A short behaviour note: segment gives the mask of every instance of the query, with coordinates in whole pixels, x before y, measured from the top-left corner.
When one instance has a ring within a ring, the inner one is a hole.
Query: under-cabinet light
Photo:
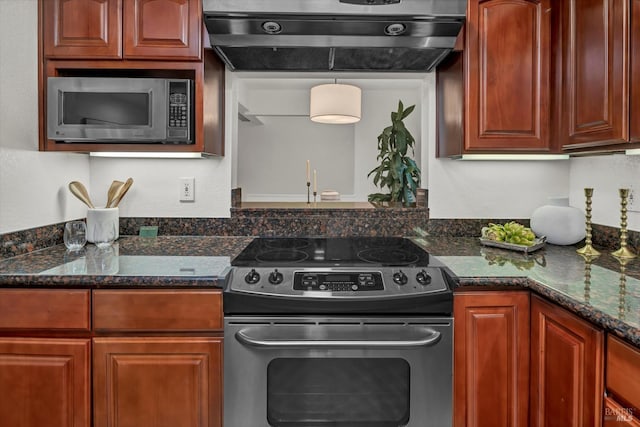
[[[640,155],[640,149],[627,149],[626,151],[625,149],[625,154],[628,155]]]
[[[91,152],[88,154],[92,157],[119,158],[163,158],[182,159],[205,158],[209,156],[207,154],[195,152]]]
[[[567,160],[570,158],[568,154],[466,154],[453,159],[460,160],[489,161],[535,161],[558,160]]]

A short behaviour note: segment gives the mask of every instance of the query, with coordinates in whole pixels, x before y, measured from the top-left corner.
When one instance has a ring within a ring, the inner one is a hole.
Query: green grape
[[[535,235],[530,228],[524,227],[522,224],[512,221],[503,225],[499,224],[490,223],[488,227],[484,227],[482,231],[482,236],[487,239],[526,246],[532,246],[535,242]]]

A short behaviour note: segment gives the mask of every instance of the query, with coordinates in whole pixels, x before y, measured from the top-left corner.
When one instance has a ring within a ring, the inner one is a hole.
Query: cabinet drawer
[[[90,330],[90,290],[42,290],[0,289],[0,329],[33,329],[60,330]]]
[[[221,292],[216,290],[99,290],[94,291],[93,309],[94,329],[102,331],[110,330],[139,331],[214,331],[222,329],[222,307]]]
[[[640,410],[640,350],[635,349],[621,340],[612,336],[608,336],[607,344],[606,373],[606,389],[615,395],[616,400],[632,405],[635,409]]]

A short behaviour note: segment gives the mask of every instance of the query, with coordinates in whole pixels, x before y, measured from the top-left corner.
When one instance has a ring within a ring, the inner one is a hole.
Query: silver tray
[[[542,248],[545,244],[546,240],[546,236],[536,237],[534,245],[529,246],[521,245],[504,242],[501,242],[483,238],[481,236],[479,239],[482,245],[487,246],[517,251],[525,253],[525,254],[533,252]]]

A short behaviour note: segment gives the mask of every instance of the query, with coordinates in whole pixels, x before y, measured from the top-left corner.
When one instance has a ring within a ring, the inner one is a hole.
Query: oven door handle
[[[333,339],[330,333],[326,333],[320,338],[288,338],[283,330],[274,332],[265,327],[251,327],[236,332],[235,336],[236,340],[245,345],[257,348],[269,349],[278,348],[302,349],[315,348],[350,348],[354,349],[381,348],[411,348],[432,346],[440,341],[441,333],[429,328],[425,328],[418,331],[396,331],[393,335],[393,339],[389,339],[389,333],[376,339],[375,334],[367,333],[366,339],[354,337],[350,339],[343,332]]]

